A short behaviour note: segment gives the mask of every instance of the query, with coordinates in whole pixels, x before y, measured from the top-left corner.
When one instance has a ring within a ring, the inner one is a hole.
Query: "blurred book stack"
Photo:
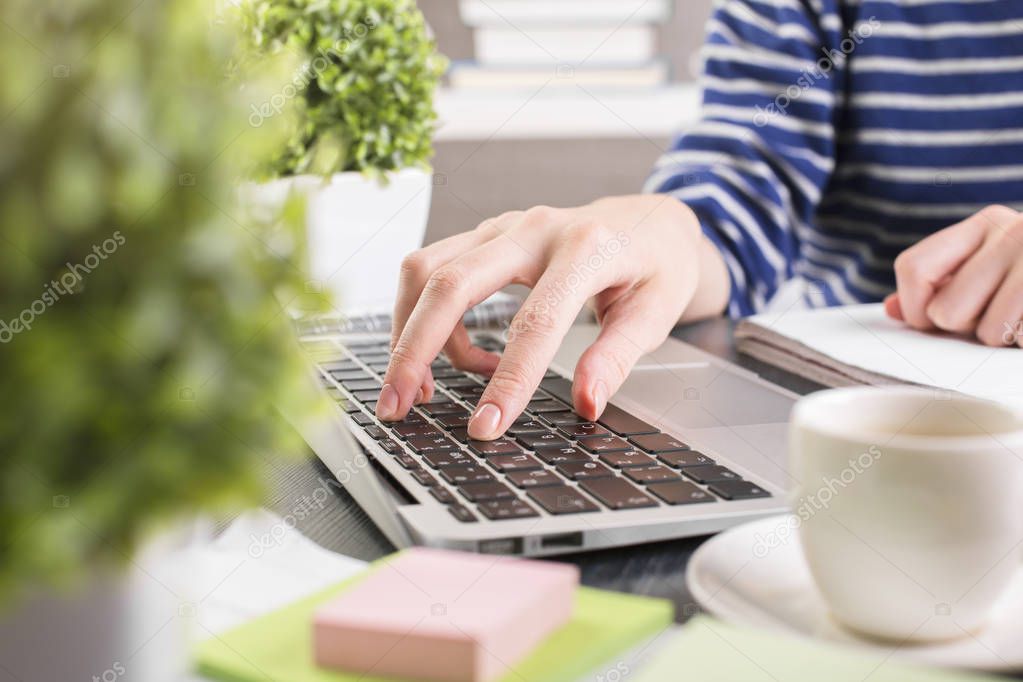
[[[473,30],[476,61],[454,63],[449,74],[450,85],[457,89],[517,89],[573,86],[615,89],[640,89],[661,86],[669,81],[668,63],[658,54],[657,27],[671,18],[672,0],[459,0],[462,20]]]

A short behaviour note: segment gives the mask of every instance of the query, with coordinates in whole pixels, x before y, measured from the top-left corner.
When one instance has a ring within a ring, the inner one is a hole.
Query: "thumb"
[[[639,358],[662,343],[677,321],[677,315],[659,314],[661,307],[657,298],[649,288],[641,288],[619,298],[604,312],[601,331],[597,339],[580,357],[574,372],[573,398],[576,411],[587,419],[594,420],[600,416],[610,398],[620,387]]]
[[[884,300],[884,308],[887,315],[894,320],[903,321],[904,317],[902,312],[901,305],[898,293],[891,293]]]

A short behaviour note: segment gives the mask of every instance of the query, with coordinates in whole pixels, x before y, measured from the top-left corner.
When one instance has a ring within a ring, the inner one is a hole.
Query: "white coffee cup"
[[[793,411],[790,438],[793,476],[798,480],[793,497],[801,543],[814,580],[836,619],[849,628],[871,636],[902,641],[930,641],[960,637],[979,629],[1019,569],[1023,536],[1023,417],[1005,406],[944,391],[906,387],[836,389],[814,393],[800,400]]]

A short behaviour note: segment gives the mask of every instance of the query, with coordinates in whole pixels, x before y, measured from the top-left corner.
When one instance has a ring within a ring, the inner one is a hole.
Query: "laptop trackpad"
[[[619,392],[619,396],[660,425],[682,432],[699,428],[731,427],[743,425],[786,423],[794,402],[789,396],[743,374],[732,372],[720,366],[709,364],[705,366],[637,371],[632,374]]]

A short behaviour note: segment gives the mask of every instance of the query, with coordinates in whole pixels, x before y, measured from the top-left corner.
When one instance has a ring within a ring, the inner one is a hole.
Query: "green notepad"
[[[384,678],[364,676],[358,673],[346,674],[317,667],[313,660],[311,616],[318,606],[350,589],[374,569],[378,562],[363,574],[203,642],[196,653],[199,675],[225,682],[383,682]],[[502,679],[508,682],[565,682],[576,679],[614,656],[659,633],[672,622],[673,606],[668,601],[579,587],[573,618]]]
[[[829,682],[987,682],[994,682],[1001,678],[961,672],[923,667],[843,646],[756,629],[735,627],[709,617],[699,617],[690,621],[678,635],[663,640],[658,653],[639,670],[629,682],[661,682],[678,679],[684,669],[686,679],[704,682],[818,682],[825,679]]]

